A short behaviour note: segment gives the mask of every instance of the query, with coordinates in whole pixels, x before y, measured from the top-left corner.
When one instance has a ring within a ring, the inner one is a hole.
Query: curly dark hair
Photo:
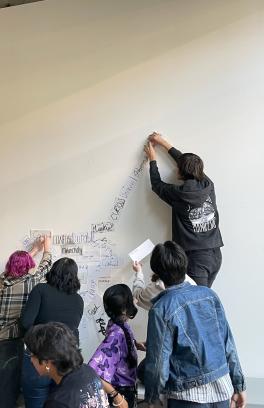
[[[40,324],[32,327],[26,334],[24,340],[27,347],[32,354],[38,358],[39,362],[50,360],[56,368],[59,375],[64,376],[75,369],[80,367],[83,363],[83,358],[80,351],[76,337],[73,333],[65,324],[56,322],[52,322],[45,324]]]
[[[163,281],[166,286],[170,286],[184,282],[186,271],[187,271],[188,261],[187,257],[184,251],[181,246],[177,244],[173,241],[167,241],[163,244],[157,244],[153,250],[150,261],[150,265],[153,272]]]
[[[70,258],[65,257],[56,261],[52,266],[50,270],[46,275],[47,283],[51,286],[56,287],[60,291],[65,292],[68,294],[72,294],[76,293],[80,288],[80,282],[77,275],[78,273],[78,267],[75,261]]]
[[[132,339],[129,332],[124,324],[127,318],[133,319],[137,313],[137,309],[134,304],[132,292],[128,286],[124,284],[117,284],[110,287],[105,291],[103,296],[103,300],[105,311],[114,323],[121,327],[124,333],[127,345],[128,350],[127,363],[130,368],[137,366],[137,360],[132,352],[134,339]]]

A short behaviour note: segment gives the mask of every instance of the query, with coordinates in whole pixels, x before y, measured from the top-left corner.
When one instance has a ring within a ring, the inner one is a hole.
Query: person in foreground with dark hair
[[[108,399],[103,389],[101,381],[92,368],[83,363],[83,358],[78,347],[78,342],[76,337],[68,327],[62,323],[50,322],[51,323],[37,325],[31,328],[27,333],[25,337],[25,343],[30,354],[32,363],[37,372],[40,376],[46,376],[52,379],[56,385],[53,390],[49,395],[44,405],[45,408],[104,408],[108,407]]]
[[[137,356],[136,345],[141,349],[141,345],[135,342],[134,336],[130,327],[127,323],[128,319],[133,319],[137,313],[137,309],[134,305],[133,298],[130,288],[124,284],[118,284],[110,287],[106,290],[103,297],[103,301],[106,314],[110,317],[106,332],[106,337],[97,349],[88,363],[97,373],[101,378],[104,388],[108,395],[111,406],[118,406],[122,408],[127,407],[126,400],[129,408],[134,408],[137,404],[136,379],[137,361]]]
[[[204,174],[203,166],[203,162],[200,157],[192,153],[182,153],[176,149],[158,133],[154,132],[149,138],[148,144],[145,147],[145,151],[150,162],[150,175],[152,190],[164,201],[172,207],[172,240],[180,244],[186,252],[189,261],[187,274],[199,285],[211,287],[221,266],[222,257],[220,248],[223,244],[219,227],[219,219],[213,182]],[[172,158],[176,161],[178,168],[178,178],[184,183],[181,185],[169,184],[162,181],[158,170],[156,158],[155,145],[159,145],[166,149]]]
[[[153,272],[158,275],[167,288],[152,300],[154,306],[150,309],[147,334],[147,349],[145,371],[145,398],[149,405],[154,404],[159,398],[159,394],[165,394],[168,399],[168,408],[246,408],[245,382],[232,334],[227,321],[223,307],[217,295],[211,289],[201,286],[196,286],[184,281],[188,262],[186,255],[183,249],[173,241],[166,241],[165,243],[156,245],[151,256],[150,265]]]
[[[75,261],[69,258],[61,258],[54,263],[51,269],[46,275],[46,279],[47,283],[41,283],[34,287],[30,294],[23,314],[20,322],[26,331],[31,327],[38,324],[43,324],[54,321],[66,324],[73,332],[78,340],[79,336],[78,327],[82,317],[83,311],[83,299],[77,292],[80,288],[80,283],[78,277],[78,267]],[[22,373],[22,385],[26,408],[42,408],[45,401],[49,393],[52,382],[50,378],[40,377],[37,375],[36,371],[31,363],[29,356],[25,352],[24,357]]]

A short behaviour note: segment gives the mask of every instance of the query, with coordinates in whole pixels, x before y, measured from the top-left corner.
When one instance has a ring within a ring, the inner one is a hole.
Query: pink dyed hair
[[[21,277],[27,274],[30,269],[35,267],[35,263],[33,259],[29,253],[25,251],[15,251],[9,258],[9,259],[6,265],[5,271],[5,275],[6,277],[17,278]]]

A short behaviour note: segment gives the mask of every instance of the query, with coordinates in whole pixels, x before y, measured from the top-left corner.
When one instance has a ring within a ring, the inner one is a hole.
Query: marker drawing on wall
[[[135,188],[139,179],[139,178],[143,171],[144,167],[148,160],[147,158],[144,158],[140,164],[136,167],[132,171],[124,185],[122,186],[118,195],[114,202],[113,206],[110,212],[110,218],[111,222],[115,225],[115,224],[118,220],[125,206],[128,197]]]
[[[45,236],[51,237],[52,235],[52,230],[48,229],[31,229],[30,232],[30,236],[32,239],[36,239],[40,237]]]
[[[95,222],[91,223],[85,232],[55,233],[52,237],[52,248],[53,262],[62,257],[69,257],[74,259],[78,266],[78,274],[81,285],[80,294],[83,298],[84,302],[84,312],[80,327],[80,338],[81,346],[85,355],[92,352],[105,334],[107,318],[103,307],[102,296],[106,288],[111,285],[113,270],[118,269],[122,266],[123,260],[117,255],[115,245],[112,241],[111,236],[114,230],[115,225],[123,212],[129,196],[136,187],[137,183],[147,161],[146,157],[138,166],[134,168],[124,185],[122,186],[110,212],[110,216],[104,221]],[[23,238],[23,246],[29,250],[37,236],[52,234],[50,230],[32,229],[29,236]]]

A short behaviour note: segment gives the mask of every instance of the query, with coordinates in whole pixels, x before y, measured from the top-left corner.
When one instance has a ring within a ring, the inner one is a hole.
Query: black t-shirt
[[[75,334],[78,338],[78,328],[83,312],[83,305],[84,305],[82,297],[78,294],[70,294],[60,291],[56,288],[46,283],[40,283],[33,288],[30,294],[24,311],[22,315],[21,322],[24,329],[28,330],[32,325],[43,324],[54,321],[66,324]]]
[[[172,207],[172,240],[181,245],[185,251],[206,249],[215,248],[223,246],[221,235],[219,228],[219,218],[216,201],[214,186],[213,182],[206,176],[200,181],[192,179],[187,180],[180,186],[163,182],[161,179],[156,161],[150,161],[150,176],[153,191],[164,201]],[[169,153],[176,162],[182,153],[174,148],[170,148]]]
[[[103,390],[101,381],[92,368],[85,364],[84,363],[81,367],[66,375],[50,394],[47,401],[45,403],[44,408],[93,408],[97,407],[104,408],[108,407],[108,400],[106,395]]]

